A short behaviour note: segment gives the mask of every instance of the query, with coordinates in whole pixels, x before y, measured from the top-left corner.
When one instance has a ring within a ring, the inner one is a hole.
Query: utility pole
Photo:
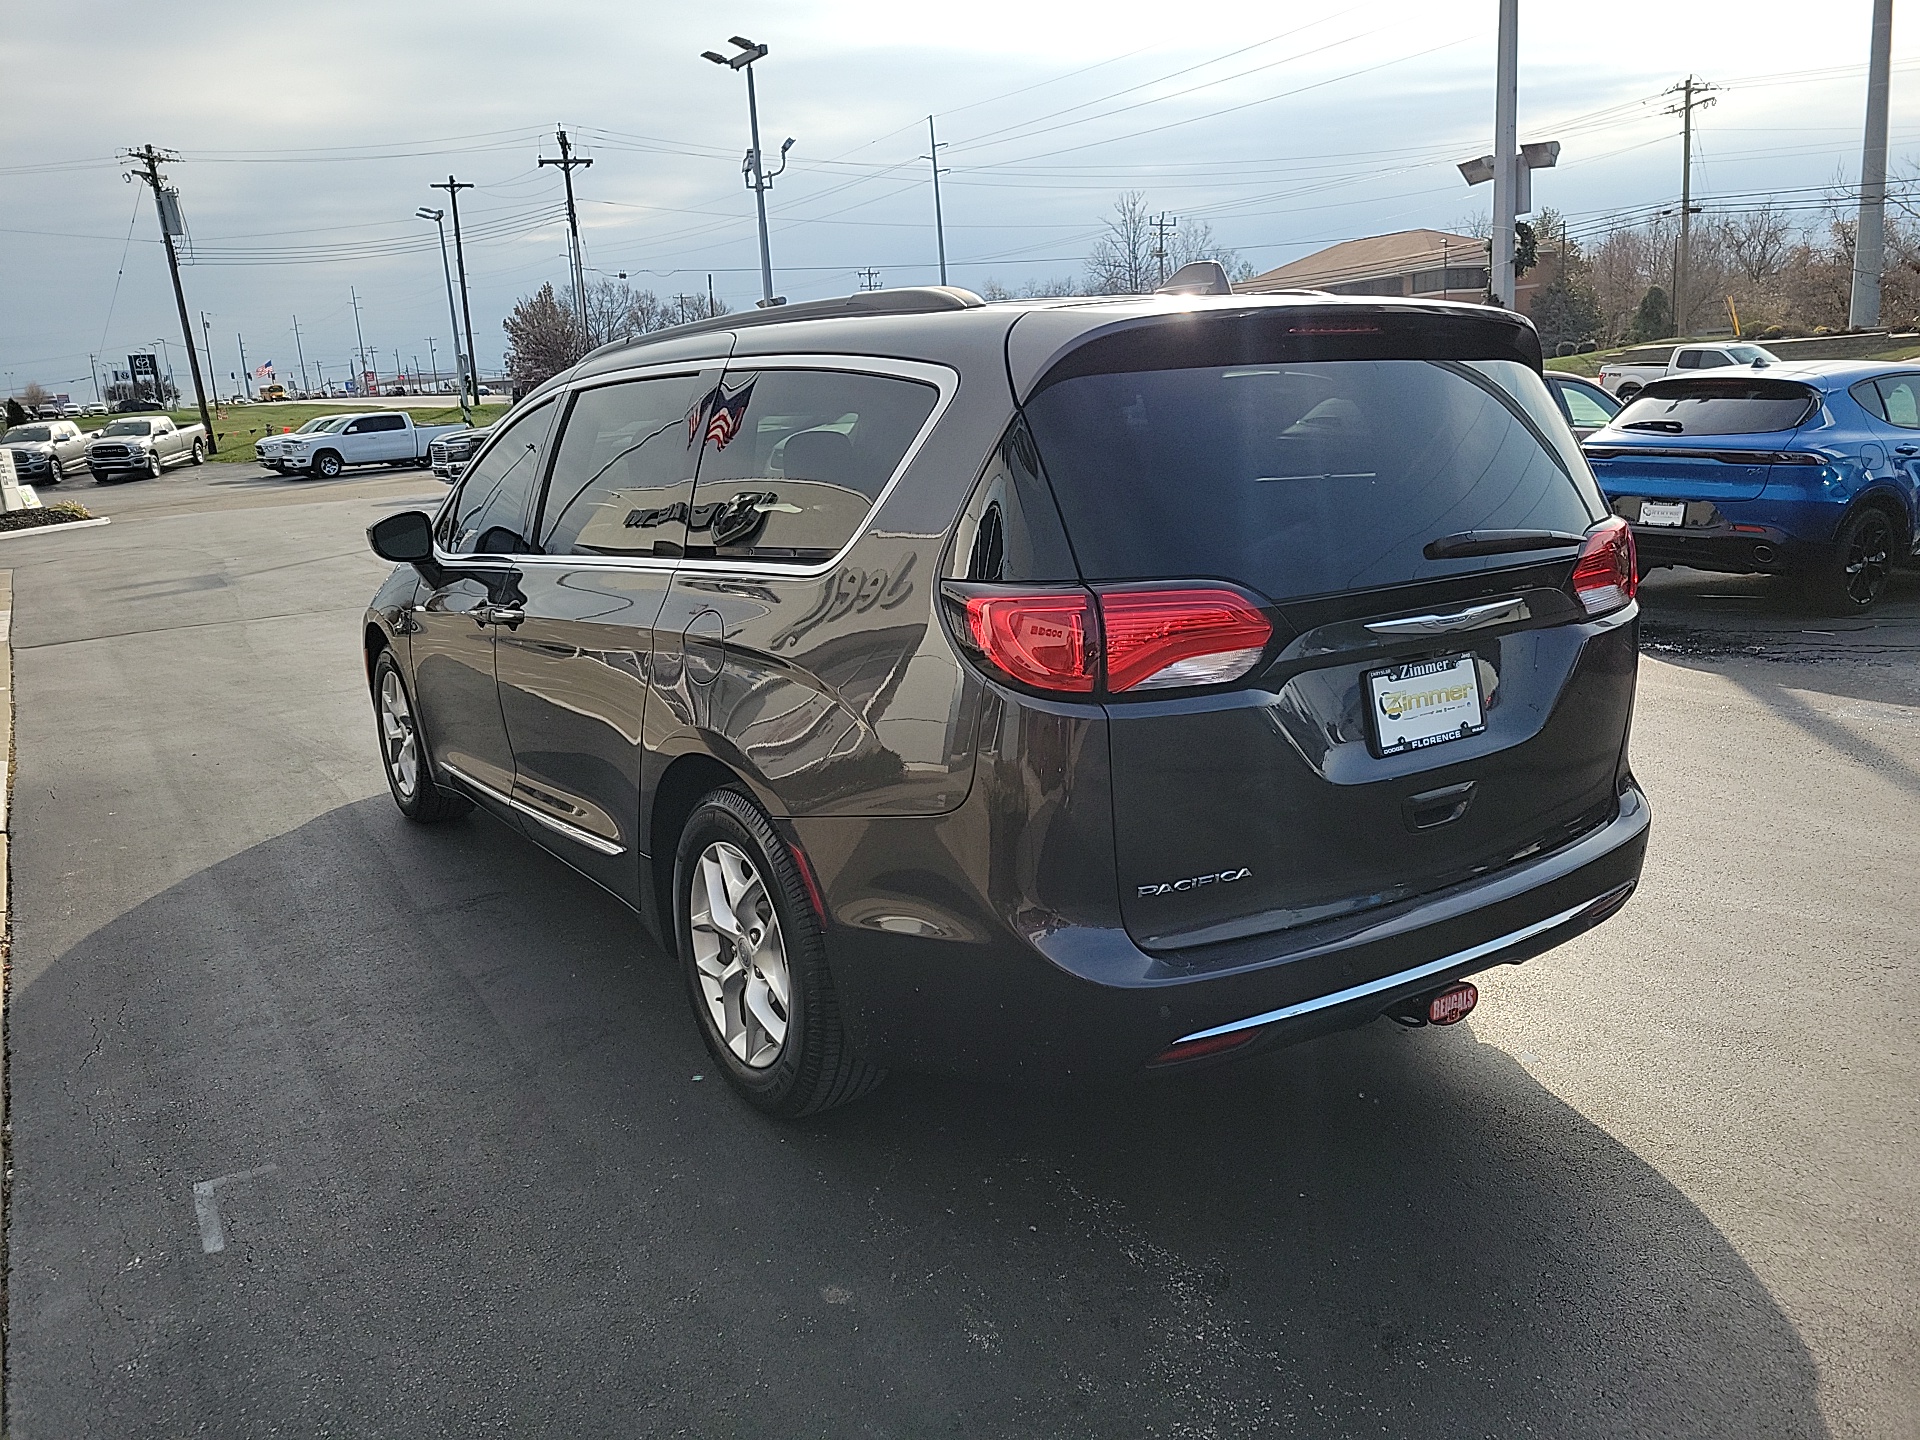
[[[458,182],[451,173],[446,184],[435,183],[429,188],[444,189],[449,193],[455,243],[455,254],[459,277],[462,312],[465,320],[467,371],[466,382],[470,382],[474,403],[478,403],[479,385],[471,319],[467,277],[465,269],[457,202],[458,191],[475,187],[472,182]],[[458,343],[458,334],[456,330],[456,347]]]
[[[936,139],[934,116],[928,115],[930,152],[928,156],[931,166],[938,249],[940,285],[948,285],[948,275],[939,180],[941,168],[938,162],[938,150],[943,147]]]
[[[785,303],[784,297],[774,296],[765,197],[776,176],[784,171],[786,154],[795,142],[790,136],[782,145],[780,168],[769,172],[764,166],[757,119],[757,99],[752,65],[770,52],[768,47],[736,35],[728,42],[741,48],[733,57],[726,57],[712,51],[703,52],[703,57],[714,63],[745,72],[749,104],[751,145],[743,162],[742,170],[747,186],[755,192],[764,298],[757,304],[762,308]]]
[[[394,352],[396,363],[396,388],[404,388],[404,370],[402,366],[400,353],[396,347]]]
[[[357,289],[350,286],[351,307],[354,313],[358,347],[356,365],[357,371],[355,393],[362,394],[366,391],[367,354],[360,322],[360,303],[357,298]]]
[[[1875,0],[1871,33],[1868,90],[1857,227],[1850,304],[1849,327],[1857,331],[1879,326],[1881,309],[1880,285],[1884,259],[1884,223],[1892,14],[1892,0]]]
[[[303,393],[310,394],[311,390],[309,383],[297,315],[293,315],[293,331],[296,342],[296,348],[301,372]]]
[[[876,291],[882,288],[879,270],[873,266],[855,272],[860,278],[860,289],[864,292]]]
[[[236,338],[240,362],[241,378],[247,398],[251,399],[252,395],[251,380],[251,373],[247,365],[244,347],[244,338],[237,333]]]
[[[96,392],[96,404],[105,404],[98,377],[96,355],[89,353],[90,370],[93,386]]]
[[[1683,125],[1683,162],[1682,193],[1674,267],[1673,326],[1675,336],[1686,335],[1690,309],[1688,301],[1690,282],[1690,219],[1693,208],[1691,200],[1692,111],[1715,103],[1714,97],[1707,92],[1718,88],[1690,75],[1666,93],[1681,95],[1681,102],[1664,113],[1681,115]]]
[[[571,177],[575,168],[591,167],[593,160],[573,156],[567,132],[557,128],[556,135],[561,154],[559,159],[540,158],[538,164],[542,167],[551,165],[562,170],[565,187],[569,231],[573,289],[576,303],[576,311],[582,334],[590,345],[594,342],[588,326],[587,304],[583,264],[575,201]]]
[[[1511,311],[1515,302],[1514,250],[1517,197],[1517,90],[1518,0],[1500,0],[1498,21],[1493,209],[1490,251],[1490,288],[1493,302]]]
[[[432,377],[431,384],[435,392],[438,393],[439,382],[437,364],[437,349],[435,337],[427,337],[430,349],[430,366]]]
[[[173,236],[182,231],[177,193],[165,187],[159,169],[163,161],[178,161],[177,153],[158,150],[150,144],[124,154],[139,168],[129,173],[129,179],[137,178],[148,184],[154,195],[184,339],[188,347],[199,412],[209,453],[217,453],[217,441],[207,403],[197,349],[192,343],[191,324],[179,272],[178,256]]]
[[[1155,248],[1151,252],[1157,264],[1157,276],[1156,285],[1164,284],[1167,277],[1167,237],[1178,224],[1177,217],[1171,217],[1163,212],[1149,222],[1156,233]]]

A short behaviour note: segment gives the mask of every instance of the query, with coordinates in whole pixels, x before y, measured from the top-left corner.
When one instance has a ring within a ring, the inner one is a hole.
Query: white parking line
[[[195,1183],[192,1187],[195,1211],[201,1233],[204,1252],[210,1254],[223,1251],[226,1243],[224,1229],[216,1202],[216,1191],[219,1187],[276,1172],[278,1165],[270,1163],[261,1167],[242,1172],[238,1172]]]

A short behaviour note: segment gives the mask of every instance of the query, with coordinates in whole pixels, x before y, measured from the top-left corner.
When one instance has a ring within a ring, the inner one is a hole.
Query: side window
[[[731,372],[701,403],[699,420],[706,442],[688,525],[688,554],[806,563],[829,559],[851,540],[934,409],[939,393],[933,385],[908,379],[847,371],[769,369],[757,372]]]
[[[1729,366],[1734,362],[1724,352],[1716,351],[1703,351],[1698,353],[1697,366],[1702,369],[1719,368]]]
[[[1599,427],[1607,424],[1616,410],[1607,407],[1584,386],[1566,385],[1555,387],[1556,393],[1562,400],[1571,423],[1579,427]]]
[[[405,430],[406,426],[405,416],[397,414],[371,416],[365,427],[370,431],[385,432]]]
[[[1882,379],[1876,382],[1884,405],[1885,417],[1892,425],[1909,429],[1920,429],[1920,397],[1916,397],[1916,378],[1909,375]]]
[[[575,399],[557,447],[539,530],[539,547],[544,554],[681,554],[699,449],[700,427],[699,401],[712,389],[713,374],[649,378],[584,390]]]
[[[1874,380],[1860,381],[1850,388],[1849,394],[1870,414],[1882,421],[1888,421],[1887,411]]]
[[[354,420],[345,426],[341,433],[348,435],[364,433],[369,427],[369,422],[365,420]]]
[[[547,431],[555,410],[552,401],[545,401],[507,424],[486,454],[467,471],[455,500],[442,517],[437,538],[442,548],[454,554],[522,554],[529,548],[523,536],[534,489],[543,469]]]
[[[1703,363],[1702,351],[1681,350],[1674,356],[1673,364],[1675,369],[1693,369],[1700,368]]]

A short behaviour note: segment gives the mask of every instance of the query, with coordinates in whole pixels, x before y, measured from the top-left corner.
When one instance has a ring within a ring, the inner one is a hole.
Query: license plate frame
[[[1407,661],[1365,673],[1362,682],[1369,722],[1369,740],[1374,755],[1382,759],[1482,734],[1487,727],[1485,700],[1476,656],[1471,651]]]
[[[1638,520],[1639,524],[1655,528],[1680,528],[1685,525],[1686,505],[1684,501],[1676,502],[1642,501]]]

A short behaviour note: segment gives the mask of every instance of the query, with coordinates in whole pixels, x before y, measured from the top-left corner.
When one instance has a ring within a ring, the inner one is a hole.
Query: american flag
[[[724,449],[741,428],[745,412],[750,402],[754,381],[749,382],[728,396],[717,388],[710,400],[711,408],[706,430],[706,439],[717,450]]]

